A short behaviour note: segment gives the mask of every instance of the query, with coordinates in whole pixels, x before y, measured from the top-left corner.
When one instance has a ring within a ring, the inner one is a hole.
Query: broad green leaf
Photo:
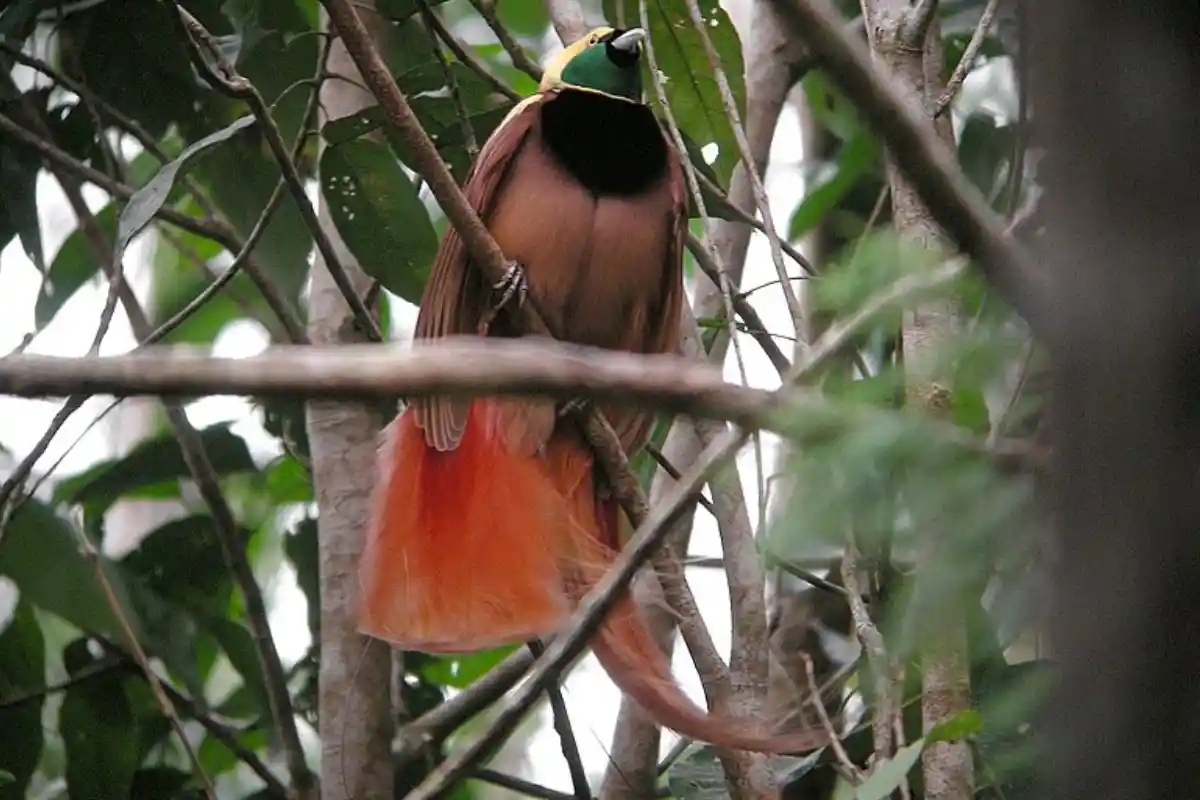
[[[120,262],[129,243],[154,217],[164,204],[177,179],[197,156],[227,141],[256,122],[252,114],[240,118],[229,125],[189,145],[177,158],[162,166],[153,179],[132,196],[122,210],[118,218],[116,239],[114,245],[114,259]]]
[[[129,678],[118,672],[107,672],[71,684],[64,695],[59,715],[59,727],[66,753],[66,784],[71,797],[88,798],[124,798],[129,796],[138,764],[137,733],[134,714],[122,683]],[[80,639],[68,646],[64,658],[72,674],[91,663],[86,640]]]
[[[925,745],[925,741],[921,739],[899,749],[894,757],[880,762],[872,772],[870,776],[859,785],[855,794],[856,800],[884,800],[899,786],[918,760]]]
[[[46,270],[36,192],[37,178],[41,168],[41,159],[28,148],[7,137],[0,137],[0,184],[5,188],[0,194],[0,247],[5,246],[14,234],[18,237],[27,256],[41,274],[45,274]]]
[[[58,53],[58,61],[68,72],[129,117],[136,119],[155,137],[161,137],[173,123],[186,123],[199,118],[196,105],[214,94],[193,71],[186,48],[181,46],[172,16],[176,13],[172,5],[154,0],[122,0],[118,2],[92,3],[67,16],[60,27],[62,51]],[[216,36],[231,32],[216,10],[215,4],[192,4],[188,6]]]
[[[83,285],[94,277],[101,269],[95,253],[83,231],[77,228],[66,237],[53,257],[44,279],[35,306],[35,325],[40,329],[49,324],[60,309],[75,293]],[[142,152],[128,164],[125,173],[126,180],[133,186],[141,186],[153,176],[159,163],[150,152]],[[95,220],[107,240],[115,238],[118,203],[109,202],[94,215]]]
[[[7,628],[0,632],[0,774],[0,800],[18,800],[25,797],[33,775],[37,769],[43,746],[42,712],[46,696],[40,693],[46,682],[44,638],[31,602],[22,597]],[[17,697],[29,697],[23,703],[11,704]]]
[[[77,229],[66,238],[55,255],[43,280],[35,307],[35,324],[39,329],[50,323],[55,315],[83,284],[92,279],[99,272],[99,264],[82,231]],[[108,241],[115,235],[117,212],[115,203],[109,203],[95,215],[95,221]]]
[[[410,302],[418,303],[438,245],[437,238],[425,206],[412,183],[387,146],[361,139],[326,148],[321,159],[320,170],[322,190],[339,233],[366,273],[380,281],[385,288]]]
[[[221,613],[227,606],[232,587],[215,529],[215,522],[209,514],[196,514],[166,522],[144,537],[137,547],[120,561],[128,576],[136,579],[156,594],[180,607],[201,615]],[[250,534],[242,531],[243,540]]]
[[[185,796],[182,791],[193,783],[193,776],[179,769],[163,766],[155,766],[138,770],[134,775],[129,800],[165,800],[169,798],[181,798]]]
[[[421,10],[417,0],[378,0],[377,9],[381,15],[395,22],[403,22]],[[440,5],[447,0],[425,0],[425,6],[432,8]]]
[[[497,4],[496,11],[500,19],[508,29],[519,36],[531,37],[536,40],[547,28],[549,21],[545,5],[538,2],[509,2]]]
[[[303,465],[292,456],[282,456],[264,470],[265,485],[262,489],[271,502],[276,505],[313,502],[314,498],[311,477]]]
[[[469,654],[439,657],[433,659],[422,668],[421,673],[427,680],[440,685],[460,689],[468,687],[518,648],[513,645],[484,650]]]
[[[860,178],[873,167],[879,154],[879,148],[876,140],[867,129],[860,129],[851,139],[842,146],[835,163],[833,173],[818,185],[808,187],[804,199],[793,213],[788,234],[789,239],[798,239],[820,224],[832,208],[842,201]]]
[[[705,745],[694,745],[667,770],[667,784],[673,796],[682,800],[724,800],[729,797],[724,773],[712,747]]]
[[[958,425],[977,434],[986,435],[990,429],[990,416],[982,391],[977,388],[965,386],[955,386],[951,394],[951,409],[953,421]]]
[[[198,749],[197,755],[206,773],[214,777],[234,769],[240,763],[237,756],[220,740],[210,735],[206,735]],[[258,727],[243,731],[235,732],[234,738],[240,745],[252,751],[261,751],[267,744],[268,737],[266,729]]]
[[[976,709],[965,709],[949,719],[936,725],[927,732],[924,738],[927,744],[938,742],[951,742],[961,740],[976,733],[982,727],[982,717]]]
[[[720,149],[713,166],[722,189],[727,189],[733,168],[740,159],[732,127],[724,109],[721,93],[708,60],[703,42],[692,21],[686,0],[646,0],[650,37],[658,69],[665,79],[664,90],[672,112],[681,129],[702,147],[714,142]],[[743,55],[739,36],[730,18],[715,0],[698,0],[699,10],[728,81],[741,121],[745,120],[745,92]],[[604,0],[605,15],[612,24],[632,28],[640,25],[639,0]],[[659,105],[651,86],[647,82],[647,95],[656,109]],[[654,79],[649,73],[649,58],[644,58],[647,81]]]
[[[385,56],[389,67],[419,120],[458,180],[464,180],[470,164],[463,124],[456,104],[451,95],[446,69],[435,57],[428,38],[417,18],[411,18],[390,30]],[[492,87],[462,63],[456,61],[449,64],[458,91],[458,99],[467,116],[476,144],[480,147],[513,106],[512,100],[493,91]],[[384,117],[379,107],[375,106],[329,122],[322,127],[322,137],[332,146],[384,127]],[[405,145],[388,126],[385,132],[394,151],[404,164],[413,167],[413,160]]]
[[[287,399],[265,398],[259,401],[263,414],[263,425],[267,433],[279,439],[284,446],[287,452],[295,454],[302,458],[308,458],[310,454],[306,425],[305,406],[301,400]]]
[[[102,513],[122,496],[144,487],[165,484],[172,484],[190,475],[177,440],[170,433],[140,443],[125,457],[104,462],[78,475],[63,481],[57,486],[54,495],[56,503],[83,504],[93,515]],[[255,471],[256,467],[244,440],[230,431],[228,421],[205,428],[200,434],[208,459],[217,475]]]
[[[41,5],[39,0],[15,0],[0,11],[0,36],[15,41],[23,41],[32,34],[36,24],[36,19]]]
[[[124,635],[97,580],[94,570],[80,550],[76,533],[68,522],[43,503],[31,498],[24,501],[6,526],[5,534],[0,540],[0,573],[17,583],[23,598],[89,632],[105,635],[116,641],[124,641]],[[102,564],[119,598],[124,592],[123,581],[112,563],[101,559]],[[136,618],[131,619],[136,632],[139,628]],[[131,616],[132,612],[126,600],[126,613]]]
[[[249,629],[241,624],[225,618],[213,617],[205,621],[204,627],[219,643],[227,655],[234,668],[242,677],[245,689],[250,693],[258,707],[258,712],[267,720],[271,720],[271,707],[254,638]]]

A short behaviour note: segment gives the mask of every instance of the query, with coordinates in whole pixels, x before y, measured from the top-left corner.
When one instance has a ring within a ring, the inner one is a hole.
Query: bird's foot
[[[512,261],[501,280],[493,284],[493,289],[502,293],[495,307],[500,310],[516,297],[516,307],[520,308],[525,302],[528,292],[528,282],[523,269],[518,262]]]
[[[518,262],[512,261],[504,275],[500,280],[492,284],[492,289],[500,294],[499,298],[485,313],[479,323],[477,331],[479,335],[486,335],[492,323],[501,311],[516,298],[515,308],[520,308],[525,302],[528,292],[528,283],[523,269]]]
[[[575,412],[584,410],[588,404],[587,398],[574,398],[559,405],[557,412],[557,417],[562,418],[570,415]]]

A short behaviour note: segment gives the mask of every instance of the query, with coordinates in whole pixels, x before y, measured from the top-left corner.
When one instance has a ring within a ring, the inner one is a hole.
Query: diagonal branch
[[[1000,221],[962,174],[948,148],[937,140],[870,58],[863,45],[850,39],[842,30],[843,24],[827,0],[771,0],[781,16],[810,47],[889,145],[889,150],[936,218],[963,251],[970,256],[1003,298],[1036,329],[1048,323],[1046,279],[1037,271],[1023,247],[1005,235]]]
[[[224,559],[243,595],[247,617],[250,623],[266,687],[271,713],[277,724],[294,786],[300,798],[309,798],[313,788],[313,776],[307,765],[300,741],[283,668],[270,629],[263,597],[246,557],[234,515],[223,495],[216,475],[199,434],[191,424],[181,406],[164,403],[164,410],[179,442],[185,461],[212,516]],[[152,332],[147,317],[131,287],[122,278],[120,264],[115,260],[113,244],[100,228],[82,196],[80,181],[75,175],[64,170],[53,169],[76,216],[89,244],[108,279],[116,284],[116,291],[136,338],[141,342]],[[38,123],[48,135],[44,120],[37,119]]]
[[[104,190],[117,199],[128,201],[136,192],[135,188],[115,180],[104,173],[78,161],[46,139],[27,129],[5,115],[0,114],[0,132],[37,151],[53,174],[67,176],[74,182],[86,181]],[[219,220],[208,220],[195,218],[165,203],[155,213],[155,217],[189,232],[216,242],[234,255],[245,249],[245,243],[231,225]],[[290,341],[303,342],[307,340],[303,326],[280,290],[253,259],[247,257],[242,268],[255,284],[271,311],[282,323]]]
[[[247,104],[262,130],[267,144],[280,167],[290,193],[330,273],[354,314],[356,322],[365,334],[374,341],[382,341],[382,337],[370,313],[354,288],[343,265],[308,196],[302,179],[267,104],[255,86],[229,64],[215,39],[200,22],[176,3],[176,9],[185,31],[185,39],[194,64],[216,90],[228,97],[241,100]],[[201,47],[208,51],[216,61],[215,67],[205,59]]]

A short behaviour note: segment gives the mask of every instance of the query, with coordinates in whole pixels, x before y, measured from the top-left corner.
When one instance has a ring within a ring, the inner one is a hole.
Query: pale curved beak
[[[646,37],[646,31],[641,28],[634,28],[629,30],[612,40],[611,45],[617,49],[632,54],[636,53],[639,45]]]

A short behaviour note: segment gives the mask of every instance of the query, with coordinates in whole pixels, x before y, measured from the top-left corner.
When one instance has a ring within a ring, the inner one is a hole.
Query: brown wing
[[[453,226],[447,225],[445,232],[422,297],[415,329],[415,338],[424,339],[474,333],[489,299],[489,293],[482,275],[468,268],[468,259],[464,244]],[[519,104],[486,141],[475,162],[464,186],[465,196],[476,212],[486,221],[515,157],[526,143],[542,95],[535,95]],[[454,449],[460,441],[465,425],[469,400],[444,397],[414,399],[410,406],[417,424],[424,432],[428,445],[442,451]]]
[[[683,282],[683,255],[688,227],[685,183],[681,165],[673,148],[668,147],[668,180],[672,205],[667,220],[669,232],[665,257],[661,270],[661,304],[657,314],[652,312],[648,317],[649,331],[644,341],[643,352],[651,354],[675,353],[679,352],[681,316],[684,289]],[[627,453],[630,457],[644,446],[650,435],[656,415],[652,409],[626,407],[607,407],[604,410]]]

